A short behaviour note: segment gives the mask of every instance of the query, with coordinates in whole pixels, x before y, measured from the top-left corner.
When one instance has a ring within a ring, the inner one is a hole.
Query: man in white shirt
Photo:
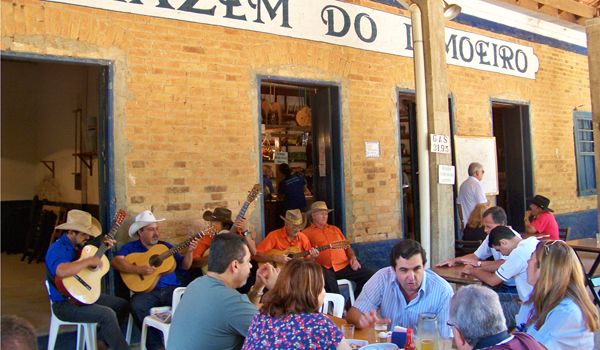
[[[500,252],[506,258],[505,262],[501,265],[495,273],[468,265],[463,269],[462,273],[468,275],[474,276],[483,282],[491,286],[495,286],[508,280],[514,278],[518,294],[518,299],[511,294],[499,293],[499,296],[509,329],[513,328],[517,325],[516,319],[522,322],[524,315],[520,315],[520,304],[528,300],[530,294],[533,288],[527,281],[527,263],[533,252],[536,248],[539,240],[534,237],[523,239],[515,234],[512,229],[505,226],[498,226],[491,231],[489,235],[489,246]]]
[[[460,185],[457,201],[460,224],[461,224],[461,229],[464,229],[467,221],[471,213],[478,203],[487,204],[487,199],[483,190],[481,183],[484,173],[483,167],[480,163],[474,162],[468,166],[468,173],[469,177]]]

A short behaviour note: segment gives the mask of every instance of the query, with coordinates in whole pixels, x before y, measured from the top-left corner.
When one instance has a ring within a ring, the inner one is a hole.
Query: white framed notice
[[[274,162],[275,164],[279,164],[288,163],[288,152],[276,152],[274,158]]]
[[[438,182],[439,184],[443,184],[454,185],[455,183],[455,167],[451,165],[446,165],[440,164],[438,170]]]
[[[459,185],[468,178],[468,167],[470,163],[475,162],[481,163],[485,172],[481,184],[486,195],[498,195],[498,178],[496,148],[496,141],[495,137],[482,137],[454,136],[455,144],[456,170],[457,175],[456,180]]]
[[[448,135],[434,134],[430,134],[430,152],[435,153],[451,154],[451,147],[450,138]]]
[[[380,145],[379,141],[366,141],[365,144],[365,154],[367,158],[379,158],[380,156]]]

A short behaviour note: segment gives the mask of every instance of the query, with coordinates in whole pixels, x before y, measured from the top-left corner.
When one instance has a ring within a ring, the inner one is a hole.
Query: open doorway
[[[58,57],[3,52],[1,64],[2,94],[1,144],[2,230],[2,254],[16,254],[8,259],[3,255],[3,270],[27,271],[38,276],[44,276],[44,265],[32,262],[42,262],[47,249],[55,235],[54,226],[64,220],[67,210],[78,208],[90,212],[107,227],[112,203],[108,198],[114,198],[106,184],[113,181],[107,159],[111,154],[107,148],[107,140],[112,137],[109,127],[109,63],[105,61],[81,60]],[[21,279],[28,277],[15,274],[16,281],[3,281],[2,295],[3,313],[12,313],[29,318],[39,332],[47,332],[49,315],[38,310],[47,310],[48,300],[40,280],[39,288],[10,289],[23,283]],[[104,280],[112,291],[109,278]],[[18,265],[28,263],[27,268]]]
[[[339,227],[345,232],[343,193],[344,184],[341,130],[339,107],[339,87],[331,85],[322,85],[312,82],[303,82],[274,79],[260,79],[261,130],[261,157],[262,161],[261,174],[264,197],[264,221],[265,234],[283,226],[280,216],[285,214],[285,210],[297,208],[306,211],[314,201],[325,201],[328,207],[334,209],[329,218],[329,223]],[[297,200],[290,202],[291,195],[283,193],[286,186],[282,182],[286,177],[283,164],[287,164],[293,175],[302,178],[306,186],[297,196]]]
[[[529,106],[510,102],[492,100],[493,135],[496,139],[496,146],[498,166],[498,183],[499,193],[497,199],[497,205],[505,209],[509,225],[519,232],[524,232],[524,224],[523,219],[526,208],[526,199],[534,194],[533,179],[529,113]]]
[[[400,93],[399,98],[399,120],[401,167],[402,201],[402,217],[403,237],[413,239],[420,240],[419,188],[418,177],[418,166],[416,126],[416,106],[414,93]]]

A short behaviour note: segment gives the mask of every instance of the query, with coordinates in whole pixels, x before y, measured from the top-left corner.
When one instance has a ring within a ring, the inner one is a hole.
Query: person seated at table
[[[529,335],[525,333],[516,332],[511,335],[507,330],[506,323],[497,294],[486,286],[470,285],[459,289],[452,298],[450,304],[450,314],[448,323],[451,327],[454,337],[454,342],[459,350],[483,349],[490,350],[544,350],[545,348]]]
[[[306,216],[298,209],[286,210],[285,216],[279,216],[285,221],[285,226],[277,230],[270,232],[259,244],[256,249],[256,254],[253,259],[258,262],[270,262],[277,266],[278,264],[282,266],[292,259],[287,254],[306,251],[309,253],[306,258],[316,258],[319,254],[318,250],[313,248],[307,236],[300,231],[306,226]]]
[[[496,286],[509,279],[514,278],[518,295],[516,296],[510,293],[498,293],[509,329],[513,329],[518,324],[516,320],[518,312],[522,316],[524,311],[521,307],[521,303],[527,300],[532,290],[532,286],[527,281],[527,262],[532,253],[536,248],[539,241],[536,237],[531,237],[524,239],[519,237],[509,228],[505,226],[498,226],[491,231],[489,237],[489,245],[500,252],[502,255],[507,257],[503,264],[494,272],[487,271],[467,264],[461,273],[475,277],[490,286]]]
[[[495,227],[507,225],[507,215],[503,208],[497,206],[486,209],[482,215],[482,223],[486,237],[475,252],[459,257],[449,259],[435,266],[440,267],[447,266],[451,267],[457,264],[471,265],[490,272],[495,272],[504,262],[506,258],[498,251],[490,247],[489,242],[489,234]],[[510,278],[494,289],[500,293],[506,293],[517,294],[514,278]],[[510,228],[517,237],[521,238],[521,235]],[[493,256],[493,261],[486,260]]]
[[[527,280],[533,287],[533,292],[524,306],[531,309],[525,331],[549,349],[555,350],[580,349],[594,349],[594,333],[600,329],[600,324],[598,311],[589,296],[586,289],[581,265],[573,249],[562,241],[547,241],[540,242],[528,262]]]
[[[525,212],[524,219],[525,229],[527,234],[532,234],[540,237],[540,239],[555,240],[559,240],[559,228],[555,218],[552,214],[553,210],[549,208],[550,200],[543,196],[537,195],[527,201],[529,209]]]
[[[466,225],[463,231],[463,240],[468,241],[483,241],[487,236],[483,222],[483,215],[488,208],[487,203],[482,204],[480,203],[475,206],[469,217]]]
[[[351,247],[344,249],[328,249],[321,252],[316,260],[323,268],[323,272],[325,280],[325,288],[327,292],[340,294],[337,279],[347,279],[356,283],[356,295],[359,296],[363,286],[372,276],[373,272],[366,267],[362,267]],[[306,214],[311,216],[312,224],[302,231],[309,239],[313,247],[322,246],[339,241],[344,241],[346,238],[338,227],[327,224],[329,211],[330,213],[334,209],[328,209],[327,204],[323,201],[316,201],[311,206],[311,210]]]
[[[327,316],[319,311],[324,301],[325,293],[322,269],[317,263],[311,260],[296,259],[287,263],[279,275],[274,287],[265,294],[260,311],[254,317],[242,349],[249,350],[268,350],[276,348],[287,349],[351,349],[340,330]]]
[[[365,328],[371,326],[377,319],[377,312],[383,318],[391,321],[392,327],[397,326],[409,327],[416,329],[418,322],[419,315],[423,313],[437,314],[439,333],[443,338],[450,338],[451,331],[447,324],[449,307],[448,301],[453,294],[452,288],[448,282],[429,269],[425,269],[426,254],[419,242],[409,239],[404,239],[395,245],[390,252],[389,260],[391,266],[379,269],[365,285],[362,292],[346,315],[346,320],[359,328]]]
[[[278,275],[278,270],[269,264],[263,265],[257,272],[257,279],[248,294],[241,294],[235,290],[245,284],[252,266],[250,252],[243,238],[236,234],[224,233],[216,236],[211,245],[211,253],[209,257],[207,275],[198,278],[188,285],[184,295],[173,316],[169,334],[167,348],[171,350],[188,350],[192,349],[215,350],[240,349],[246,336],[253,317],[256,313],[264,288],[273,289]]]

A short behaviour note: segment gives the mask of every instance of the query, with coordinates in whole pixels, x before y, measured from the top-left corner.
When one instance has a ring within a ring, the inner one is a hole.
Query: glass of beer
[[[375,339],[377,343],[383,343],[388,342],[388,323],[383,321],[384,320],[376,320],[374,324]]]
[[[436,315],[432,313],[424,313],[419,315],[417,330],[417,345],[420,350],[436,350],[436,346],[438,338],[438,334],[437,319]]]

